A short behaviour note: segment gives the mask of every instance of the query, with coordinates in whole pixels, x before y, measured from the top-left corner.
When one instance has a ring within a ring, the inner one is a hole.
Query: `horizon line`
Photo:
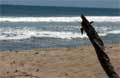
[[[73,6],[57,6],[45,5],[30,5],[18,4],[0,4],[1,5],[16,6],[26,6],[31,7],[29,6],[38,7],[56,7],[61,8],[59,7],[63,8],[61,7],[70,8],[91,8],[92,10],[92,8],[96,9],[94,8],[99,9],[120,9],[120,8],[112,8],[100,7],[85,7]]]

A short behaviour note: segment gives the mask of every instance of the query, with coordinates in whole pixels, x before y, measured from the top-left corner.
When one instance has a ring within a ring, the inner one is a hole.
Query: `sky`
[[[45,6],[59,6],[74,7],[89,7],[104,8],[120,8],[120,0],[0,0],[0,4],[7,4],[22,5],[30,5]]]

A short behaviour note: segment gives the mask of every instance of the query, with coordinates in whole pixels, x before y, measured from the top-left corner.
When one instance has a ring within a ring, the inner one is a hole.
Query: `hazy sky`
[[[14,4],[18,5],[16,4],[21,5],[33,5],[48,6],[74,6],[77,7],[75,6],[80,7],[99,7],[103,8],[101,7],[108,8],[120,8],[120,0],[0,0],[0,4]]]

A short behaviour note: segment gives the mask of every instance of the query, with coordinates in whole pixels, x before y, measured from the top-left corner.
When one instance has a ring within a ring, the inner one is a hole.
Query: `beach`
[[[17,50],[9,51],[11,50],[4,51],[0,51],[0,78],[107,78],[106,74],[104,72],[99,63],[95,52],[93,47],[90,45],[84,45],[86,46],[81,46],[77,48],[35,48],[31,50]],[[105,44],[106,52],[109,56],[113,65],[114,66],[116,71],[120,74],[120,44],[107,44],[106,46]]]
[[[94,8],[84,7],[80,7],[48,6],[42,6],[10,5],[0,5],[1,10],[0,15],[0,78],[108,78],[102,68],[98,61],[97,56],[93,47],[90,42],[86,33],[81,34],[81,24],[82,20],[80,16],[83,14],[85,15],[89,22],[94,21],[92,24],[98,34],[105,44],[106,52],[109,56],[111,60],[111,62],[115,68],[116,72],[120,75],[120,9],[118,8],[100,8],[92,7]]]

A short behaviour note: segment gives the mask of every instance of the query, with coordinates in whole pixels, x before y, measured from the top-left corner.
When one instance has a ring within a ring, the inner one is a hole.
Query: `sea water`
[[[11,50],[23,49],[42,48],[52,48],[71,47],[79,47],[82,45],[90,44],[90,42],[86,34],[84,32],[83,36],[80,31],[80,26],[81,26],[80,22],[82,21],[80,17],[81,14],[84,14],[89,21],[94,21],[94,23],[92,24],[105,43],[120,43],[120,9],[104,8],[89,8],[61,7],[38,6],[31,6],[13,5],[0,5],[0,50],[6,50],[13,49]]]

